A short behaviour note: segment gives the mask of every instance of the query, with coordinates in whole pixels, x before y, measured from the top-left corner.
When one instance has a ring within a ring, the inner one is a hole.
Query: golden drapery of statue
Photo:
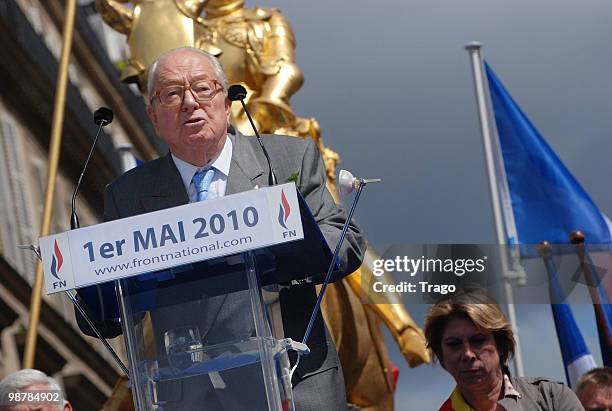
[[[123,82],[137,83],[146,100],[146,68],[163,53],[179,47],[197,47],[218,57],[224,68],[230,83],[240,83],[247,89],[248,95],[245,101],[261,133],[281,134],[314,139],[319,147],[326,166],[328,188],[338,202],[335,172],[341,156],[324,145],[319,125],[315,119],[296,116],[290,105],[290,98],[303,84],[303,74],[295,62],[295,39],[290,25],[279,10],[267,8],[245,8],[242,0],[96,0],[96,6],[106,23],[117,31],[126,35],[131,57],[121,75]],[[324,299],[323,311],[339,353],[344,371],[348,401],[364,410],[393,410],[393,381],[388,353],[381,329],[381,321],[387,326],[408,363],[413,367],[429,360],[422,331],[414,322],[398,298],[388,295],[384,304],[364,305],[362,279],[368,283],[373,277],[371,270],[365,262],[359,270],[339,282],[331,284]],[[244,135],[251,135],[252,131],[241,105],[232,105],[232,122]],[[366,261],[378,258],[371,252],[367,252]],[[391,282],[379,276],[376,281]],[[130,8],[121,3],[132,3]]]

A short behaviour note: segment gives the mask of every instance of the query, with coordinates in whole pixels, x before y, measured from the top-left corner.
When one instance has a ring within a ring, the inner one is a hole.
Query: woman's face
[[[442,350],[444,367],[454,378],[460,387],[471,388],[487,382],[494,381],[500,374],[500,356],[492,333],[488,331],[480,331],[470,320],[463,318],[453,318],[447,325],[442,335]]]

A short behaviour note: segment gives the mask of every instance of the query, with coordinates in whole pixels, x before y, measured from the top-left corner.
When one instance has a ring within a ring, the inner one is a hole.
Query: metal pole
[[[71,49],[76,8],[76,0],[66,0],[63,33],[63,43],[57,78],[57,83],[54,104],[54,110],[49,150],[48,176],[43,215],[40,233],[41,238],[49,234],[51,220],[53,208],[53,199],[59,161],[65,106],[65,101],[68,76],[68,67]],[[30,306],[30,315],[28,327],[23,362],[23,368],[33,368],[34,364],[37,335],[42,299],[43,273],[42,261],[38,260],[35,279],[32,291]]]
[[[331,276],[336,265],[336,261],[343,243],[358,202],[362,192],[367,183],[362,178],[358,183],[357,193],[356,194],[342,230],[326,275],[322,286],[319,292],[318,298],[314,307],[302,341],[303,344],[307,344],[313,326],[317,316],[327,287],[331,279]]]
[[[488,87],[484,71],[480,51],[483,45],[478,42],[470,42],[465,47],[470,56],[473,72],[478,110],[482,135],[489,186],[494,219],[497,242],[501,245],[507,244],[496,174],[491,130],[494,126],[492,122],[493,118],[488,91]],[[514,361],[515,369],[517,376],[523,376],[524,373],[517,321],[513,298],[512,288],[508,278],[509,270],[508,256],[504,249],[500,251],[502,275],[504,282],[504,290],[506,295],[509,320],[513,329],[516,342]]]
[[[75,295],[70,290],[66,290],[65,294],[72,302],[77,309],[81,314],[91,328],[107,350],[112,356],[114,360],[118,367],[122,369],[122,370],[129,379],[129,375],[130,376],[128,368],[122,362],[118,355],[108,342],[101,334],[95,325],[86,311],[81,305],[78,301]]]

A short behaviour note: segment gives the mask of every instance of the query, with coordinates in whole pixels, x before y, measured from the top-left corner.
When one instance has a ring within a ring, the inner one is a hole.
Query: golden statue
[[[339,155],[323,144],[319,124],[315,119],[298,117],[293,111],[288,100],[303,84],[303,75],[294,58],[295,39],[290,25],[278,10],[267,8],[244,8],[244,0],[132,0],[132,9],[121,4],[130,1],[110,0],[96,0],[96,5],[106,24],[127,36],[131,57],[121,76],[122,81],[138,84],[144,96],[146,92],[146,68],[163,53],[175,48],[188,46],[200,48],[220,58],[230,83],[240,83],[248,90],[247,106],[262,133],[282,134],[314,139],[322,153],[328,177],[327,185],[337,202],[338,193],[335,181],[335,169],[340,160]],[[387,296],[383,304],[364,305],[365,297],[360,280],[371,281],[373,275],[366,262],[357,272],[329,286],[323,305],[324,314],[337,347],[344,371],[348,401],[365,410],[393,410],[393,378],[391,374],[389,357],[380,325],[382,320],[389,329],[411,368],[429,360],[422,331],[414,322],[398,298]],[[232,105],[232,121],[239,131],[247,135],[253,134],[241,105]],[[365,261],[377,258],[373,253],[367,252]],[[382,276],[377,281],[386,281]]]

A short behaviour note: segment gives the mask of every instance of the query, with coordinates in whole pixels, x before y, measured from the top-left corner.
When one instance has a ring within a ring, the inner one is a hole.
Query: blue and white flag
[[[585,234],[586,242],[590,244],[612,244],[612,238],[608,220],[600,211],[585,191],[571,174],[507,92],[490,67],[485,64],[492,105],[499,139],[500,165],[499,169],[503,179],[499,182],[504,210],[504,217],[510,244],[521,243],[521,254],[522,258],[538,256],[534,244],[544,241],[554,244],[568,244],[570,233],[578,229]],[[569,386],[575,387],[580,375],[597,366],[582,336],[560,286],[555,267],[549,257],[545,263],[548,271],[552,311]]]
[[[551,304],[552,311],[564,365],[567,380],[570,387],[575,389],[581,376],[590,370],[597,367],[595,360],[587,347],[574,318],[573,314],[569,305],[565,304]]]
[[[505,89],[490,67],[485,63],[486,71],[499,139],[499,144],[506,176],[516,230],[518,236],[517,243],[532,245],[544,240],[552,244],[569,244],[569,234],[576,229],[584,232],[586,244],[599,245],[612,245],[612,237],[609,221],[599,209],[524,114]],[[537,257],[533,247],[521,248],[523,257]]]
[[[576,388],[578,381],[582,375],[597,366],[592,355],[587,347],[575,320],[570,306],[565,303],[566,297],[563,292],[557,276],[556,268],[551,258],[544,258],[545,263],[549,278],[549,290],[552,304],[551,307],[565,370],[566,378],[568,383],[571,388]]]

